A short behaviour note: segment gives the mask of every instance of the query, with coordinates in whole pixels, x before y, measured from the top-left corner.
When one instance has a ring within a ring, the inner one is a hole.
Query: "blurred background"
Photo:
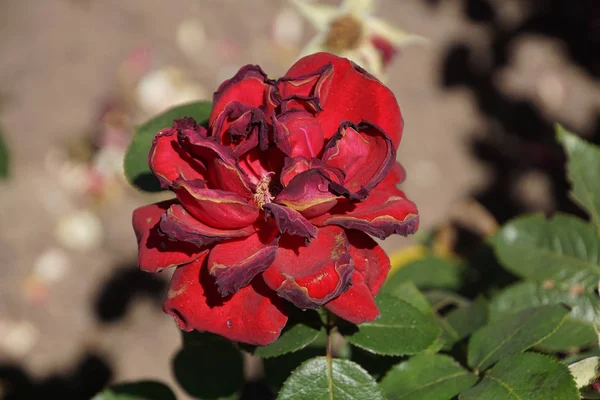
[[[332,32],[332,23],[318,29],[310,22],[322,15],[285,0],[1,0],[0,9],[0,154],[9,151],[8,175],[0,181],[0,399],[61,398],[88,399],[109,382],[155,377],[171,383],[170,359],[180,344],[178,328],[160,307],[170,274],[150,275],[136,270],[136,241],[130,224],[133,208],[160,199],[130,189],[122,176],[122,157],[135,125],[174,104],[211,98],[214,89],[246,63],[259,64],[272,78],[282,75],[307,46]],[[367,0],[353,2],[363,8],[365,26],[383,21],[410,34],[390,47],[377,43],[381,58],[376,71],[395,93],[407,124],[398,157],[409,173],[403,188],[421,210],[421,237],[452,220],[477,228],[487,221],[503,222],[521,212],[561,210],[580,213],[567,197],[563,154],[554,139],[553,125],[557,121],[595,143],[600,143],[600,10],[598,0]],[[383,245],[390,254],[420,239],[388,239]],[[319,1],[319,5],[339,6],[339,0]]]

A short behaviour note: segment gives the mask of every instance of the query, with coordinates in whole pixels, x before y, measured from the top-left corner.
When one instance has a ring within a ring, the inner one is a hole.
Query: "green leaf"
[[[479,297],[471,303],[453,310],[447,314],[445,318],[438,320],[441,328],[443,329],[442,338],[445,342],[444,349],[449,350],[457,342],[469,336],[476,331],[487,324],[488,320],[488,304],[484,297]]]
[[[537,344],[555,332],[567,317],[569,310],[559,305],[548,305],[535,308],[530,308],[513,315],[508,315],[490,323],[473,334],[468,345],[468,365],[478,370],[486,369],[502,358],[522,352]]]
[[[123,383],[114,385],[106,389],[102,392],[94,396],[92,400],[176,400],[176,396],[169,387],[162,383],[154,381],[138,381],[140,382]]]
[[[462,281],[462,272],[458,265],[447,260],[433,256],[429,256],[410,263],[395,271],[387,279],[382,288],[383,292],[388,293],[396,291],[396,287],[406,281],[411,281],[420,289],[449,289],[454,290],[460,288]]]
[[[425,350],[435,342],[441,332],[432,315],[425,315],[408,303],[393,296],[382,293],[378,295],[376,301],[381,313],[381,317],[373,322],[364,323],[358,326],[347,324],[339,324],[340,331],[346,338],[352,344],[375,353],[386,355],[400,355],[415,354]]]
[[[427,299],[420,291],[412,281],[405,281],[403,282],[399,282],[397,286],[392,290],[386,293],[396,297],[408,303],[416,308],[424,314],[428,314],[433,313],[432,309]]]
[[[264,358],[276,357],[288,353],[297,351],[307,346],[316,339],[321,331],[322,327],[321,319],[318,312],[310,310],[304,311],[295,308],[291,308],[288,322],[282,332],[281,336],[273,343],[264,347],[254,347],[249,350],[253,355]]]
[[[418,355],[395,366],[380,383],[381,389],[388,400],[449,400],[461,392],[473,386],[478,380],[476,376],[464,369],[453,358],[443,355]]]
[[[400,356],[389,356],[383,357],[379,355],[363,349],[357,346],[349,345],[350,349],[350,360],[358,364],[362,367],[372,376],[378,381],[386,375],[389,370],[404,358]]]
[[[600,357],[591,357],[579,361],[572,364],[568,367],[573,377],[578,388],[582,388],[590,385],[600,379]]]
[[[557,214],[554,218],[547,220],[541,215],[534,215],[517,218],[509,222],[500,229],[492,239],[492,243],[501,262],[505,268],[518,275],[531,280],[542,281],[549,280],[556,281],[556,286],[570,288],[575,285],[582,288],[592,290],[600,279],[600,239],[592,226],[573,216]]]
[[[185,117],[192,117],[200,124],[206,124],[212,108],[211,102],[197,102],[175,107],[137,127],[135,134],[125,156],[124,163],[125,174],[130,182],[143,191],[154,192],[163,190],[160,186],[158,179],[152,173],[148,165],[148,156],[154,136],[162,129],[172,126],[174,120]]]
[[[560,125],[556,127],[557,135],[557,139],[562,145],[567,155],[567,176],[572,185],[572,190],[570,194],[573,200],[589,213],[596,228],[600,228],[600,181],[598,178],[598,171],[600,171],[600,148],[592,144],[587,142],[576,135],[567,131]]]
[[[8,147],[3,136],[3,133],[0,129],[0,179],[7,178],[9,176],[10,168],[9,169],[10,163],[10,156]]]
[[[460,395],[459,400],[579,400],[579,394],[567,367],[550,357],[534,353],[526,353],[505,358],[500,361],[489,372],[480,383]]]
[[[552,287],[546,284],[533,282],[521,282],[507,288],[493,298],[490,307],[490,320],[496,320],[506,315],[515,313],[528,308],[549,304],[566,304],[572,309],[563,325],[552,335],[538,345],[538,347],[551,351],[567,350],[576,347],[581,347],[597,343],[597,337],[593,325],[596,316],[593,304],[598,302],[595,295],[588,293],[580,293],[570,292]]]
[[[242,356],[232,343],[215,335],[195,333],[194,335],[184,335],[185,346],[176,354],[173,360],[173,371],[178,382],[189,395],[202,400],[215,399],[231,396],[240,390],[244,382]]]
[[[316,357],[302,364],[285,382],[276,400],[384,400],[381,392],[374,379],[363,369],[353,361],[338,359],[327,359],[323,357]]]
[[[263,359],[264,371],[265,379],[269,386],[276,392],[280,389],[290,374],[304,362],[315,357],[324,355],[326,352],[325,346],[316,346],[314,341],[312,344],[298,351],[291,353],[287,353],[278,357]]]

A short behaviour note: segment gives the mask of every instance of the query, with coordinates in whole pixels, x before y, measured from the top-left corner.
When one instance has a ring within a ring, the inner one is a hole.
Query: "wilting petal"
[[[367,285],[363,281],[362,276],[356,270],[352,276],[352,284],[347,291],[323,306],[329,311],[335,314],[341,318],[355,324],[373,321],[379,317],[380,313],[373,296]]]
[[[268,203],[262,206],[266,215],[274,219],[279,232],[303,237],[308,241],[317,236],[317,228],[313,225],[297,211],[288,207],[273,203]]]
[[[302,156],[309,158],[317,157],[320,153],[324,144],[324,136],[317,118],[305,111],[291,111],[277,116],[273,115],[274,139],[275,143],[282,152],[291,157]]]
[[[263,274],[263,278],[270,288],[277,291],[278,295],[288,300],[301,309],[316,308],[330,301],[347,290],[353,270],[353,263],[350,256],[349,244],[343,229],[331,227],[319,229],[317,237],[311,241],[309,245],[305,245],[301,237],[284,235],[280,240],[275,261]]]
[[[268,268],[274,262],[279,238],[276,229],[265,227],[266,228],[246,238],[228,241],[214,246],[209,255],[208,262],[208,272],[215,277],[219,293],[224,296],[238,292],[242,288],[249,284],[254,277]]]
[[[252,194],[249,181],[247,177],[240,168],[235,156],[230,148],[217,142],[215,138],[206,138],[189,131],[180,131],[179,137],[179,141],[186,150],[204,162],[208,173],[206,178],[212,188],[219,189],[235,193],[245,198],[250,198]]]
[[[406,178],[406,171],[400,163],[396,162],[393,167],[389,174],[377,185],[376,190],[379,191],[385,191],[391,194],[398,193],[397,185],[403,183]]]
[[[204,250],[193,244],[189,243],[169,240],[169,238],[159,232],[159,226],[161,215],[165,213],[168,208],[175,203],[174,199],[141,207],[134,210],[132,219],[134,231],[138,242],[138,264],[141,269],[148,272],[158,272],[166,268],[177,266],[188,263],[198,258]]]
[[[308,159],[299,155],[298,157],[286,158],[281,172],[280,181],[283,186],[287,186],[294,177],[303,172],[313,169],[318,169],[328,178],[332,181],[341,185],[343,184],[345,177],[344,172],[338,168],[330,166],[325,163],[321,160],[316,158]]]
[[[251,184],[255,186],[267,176],[272,176],[275,171],[280,171],[283,163],[284,154],[280,150],[275,147],[271,147],[265,151],[261,151],[258,149],[254,149],[242,156],[239,161],[239,166],[246,176]]]
[[[264,104],[273,82],[268,79],[266,75],[258,65],[246,65],[239,70],[234,77],[222,83],[214,94],[213,101],[213,107],[209,121],[209,126],[213,126],[216,120],[230,102],[234,101],[246,104],[251,107],[258,107]]]
[[[209,226],[199,221],[193,217],[179,204],[174,204],[162,215],[159,228],[161,232],[168,236],[170,239],[192,243],[198,246],[205,246],[228,239],[246,237],[254,233],[254,227],[250,226],[240,229],[221,229]]]
[[[181,177],[188,179],[203,179],[206,173],[205,167],[201,161],[195,159],[180,146],[177,139],[177,134],[178,130],[175,128],[168,128],[161,131],[154,137],[152,146],[149,154],[148,161],[150,168],[154,174],[159,180],[163,188],[168,188],[172,182]],[[181,125],[181,121],[176,121],[175,126]],[[204,129],[199,126],[198,129]]]
[[[316,226],[337,225],[349,229],[356,229],[379,238],[384,239],[393,234],[399,234],[405,236],[413,233],[417,230],[419,221],[417,207],[405,197],[403,192],[398,189],[395,195],[384,191],[375,190],[365,201],[358,203],[352,203],[348,201],[339,205],[329,213],[311,220]]]
[[[340,192],[348,192],[349,198],[364,200],[372,189],[376,186],[387,176],[394,166],[396,153],[391,140],[385,132],[367,122],[356,125],[349,123],[342,123],[337,133],[330,140],[325,149],[323,159],[327,164],[343,170],[346,174],[343,188],[338,186]]]
[[[190,214],[204,223],[217,228],[228,229],[236,229],[245,227],[255,222],[259,215],[259,210],[252,205],[250,205],[246,199],[234,193],[221,190],[206,189],[203,181],[187,181],[179,179],[173,183],[173,190],[176,194],[180,202]]]
[[[238,157],[246,153],[260,144],[261,149],[265,150],[268,145],[268,132],[269,128],[264,113],[260,109],[237,101],[231,101],[225,108],[215,121],[213,127],[211,125],[212,135],[216,137],[217,141],[232,148],[234,155]]]
[[[350,253],[354,263],[355,271],[361,275],[362,280],[369,289],[372,295],[375,296],[383,284],[390,269],[390,262],[389,258],[383,249],[370,237],[366,234],[355,230],[348,230],[346,232],[350,245]]]
[[[332,63],[333,67],[333,75],[326,100],[321,99],[320,105],[323,110],[318,115],[326,140],[335,134],[341,121],[345,120],[358,124],[364,120],[368,121],[379,127],[390,136],[395,149],[399,145],[402,133],[403,125],[402,117],[396,100],[392,92],[376,79],[370,76],[348,60],[326,53],[316,53],[301,59],[287,72],[286,76],[299,76],[313,73],[321,66]]]
[[[311,169],[296,176],[291,180],[287,187],[283,189],[279,195],[275,198],[275,202],[288,206],[298,211],[307,218],[311,218],[325,213],[337,204],[338,197],[333,194],[329,191],[330,179],[327,178],[324,173],[317,169]]]
[[[283,102],[287,100],[293,100],[299,103],[288,103],[284,111],[296,109],[306,109],[301,106],[300,102],[314,102],[313,107],[315,112],[321,111],[321,107],[327,100],[331,87],[334,69],[332,63],[323,63],[320,67],[308,73],[294,76],[288,72],[285,77],[281,78],[276,82]]]
[[[214,278],[209,275],[205,261],[207,257],[204,255],[193,263],[177,268],[173,276],[167,296],[163,305],[163,310],[174,317],[180,329],[187,331],[195,330],[211,332],[233,341],[263,346],[270,344],[278,338],[287,321],[287,314],[283,300],[277,297],[264,283],[260,277],[256,277],[251,284],[246,286],[234,295],[223,298],[218,292]]]

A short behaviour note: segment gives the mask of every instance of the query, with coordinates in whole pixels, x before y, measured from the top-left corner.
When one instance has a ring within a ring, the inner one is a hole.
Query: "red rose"
[[[406,235],[414,232],[418,224],[417,209],[396,186],[404,179],[404,172],[395,160],[403,125],[399,108],[391,91],[365,71],[348,60],[320,52],[298,61],[282,79],[270,80],[258,66],[246,66],[217,89],[208,128],[200,126],[190,117],[175,121],[173,127],[160,131],[155,137],[149,157],[149,165],[164,187],[176,193],[176,199],[138,208],[133,215],[133,224],[139,245],[139,266],[145,271],[156,272],[169,267],[177,267],[163,309],[175,318],[181,329],[213,332],[235,341],[265,346],[277,339],[287,320],[288,302],[304,310],[322,307],[356,324],[377,319],[379,311],[373,299],[383,282],[390,267],[388,257],[369,235],[384,239],[392,234]]]

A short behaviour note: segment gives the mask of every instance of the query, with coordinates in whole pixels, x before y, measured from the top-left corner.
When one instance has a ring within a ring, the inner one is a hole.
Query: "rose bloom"
[[[155,136],[149,156],[150,167],[163,186],[174,192],[175,199],[139,208],[133,213],[133,225],[139,244],[139,265],[143,271],[158,272],[165,268],[176,267],[163,309],[174,317],[181,329],[213,332],[234,341],[264,346],[276,340],[287,322],[288,308],[315,309],[321,307],[354,324],[375,320],[380,314],[374,299],[390,268],[388,256],[370,236],[383,239],[393,234],[407,235],[416,231],[418,224],[417,208],[397,186],[406,175],[395,159],[403,127],[401,114],[393,93],[375,78],[349,60],[324,53],[317,53],[301,59],[280,79],[271,81],[258,66],[247,65],[217,89],[207,129],[190,118],[183,118]]]

